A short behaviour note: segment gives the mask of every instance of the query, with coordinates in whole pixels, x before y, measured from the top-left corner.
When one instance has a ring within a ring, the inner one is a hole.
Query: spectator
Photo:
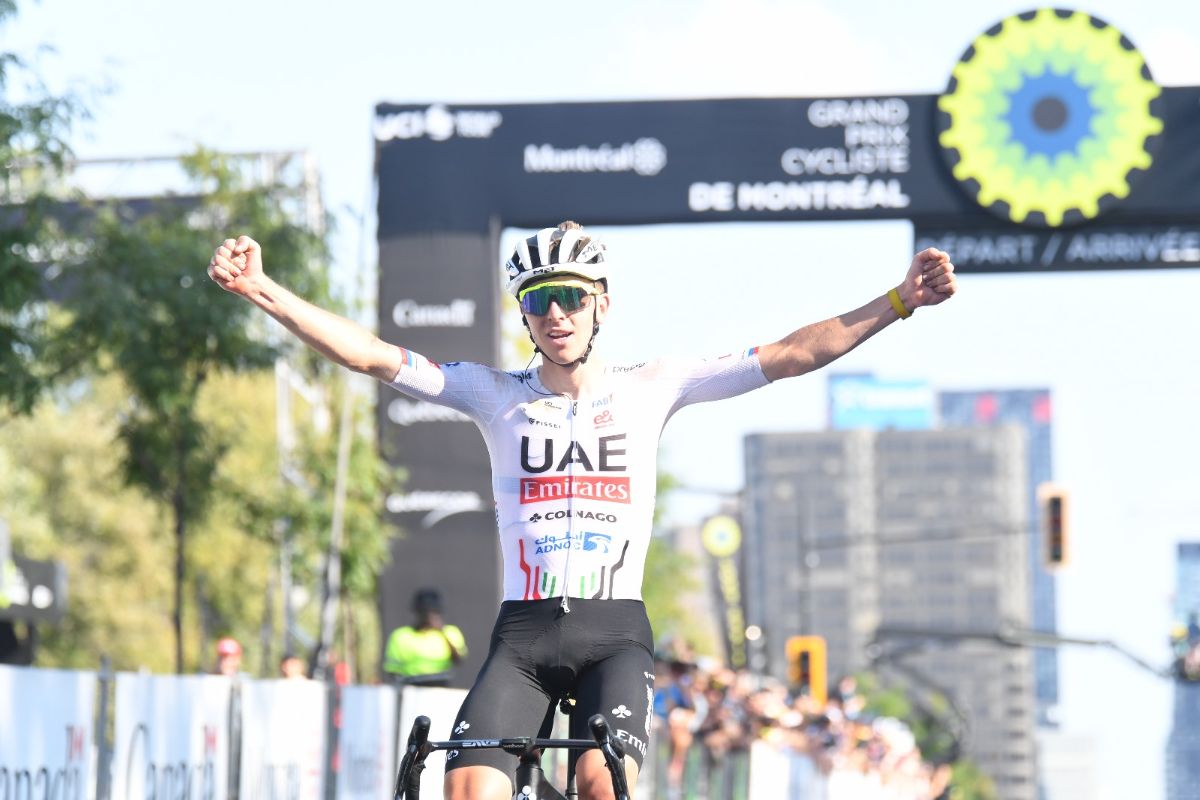
[[[461,630],[457,626],[444,623],[441,596],[437,590],[425,588],[417,591],[413,596],[412,607],[416,619],[413,625],[397,628],[389,637],[385,651],[384,671],[409,683],[445,686],[448,682],[448,672],[466,656],[467,646]],[[436,678],[419,679],[421,676],[440,676]]]
[[[279,666],[281,677],[287,679],[307,679],[306,668],[304,661],[296,654],[289,651],[282,656]]]
[[[217,642],[216,651],[216,663],[213,673],[233,677],[239,673],[243,654],[241,645],[237,640],[231,637],[223,637]]]

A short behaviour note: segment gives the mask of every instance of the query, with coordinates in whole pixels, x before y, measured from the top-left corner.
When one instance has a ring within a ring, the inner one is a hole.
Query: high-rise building
[[[1031,577],[1031,601],[1032,629],[1056,634],[1056,577],[1045,567],[1043,538],[1038,507],[1038,486],[1052,479],[1051,423],[1052,411],[1050,391],[1046,389],[1010,389],[985,391],[944,391],[938,393],[939,416],[941,427],[975,427],[1016,424],[1023,430],[1027,439],[1027,486],[1026,501],[1029,529],[1029,573]],[[1055,727],[1058,698],[1058,654],[1054,648],[1034,649],[1035,692],[1038,724],[1042,727]]]
[[[826,638],[831,677],[872,666],[923,683],[917,690],[936,689],[950,700],[967,753],[997,782],[1000,796],[1017,800],[1036,799],[1032,654],[984,641],[1005,625],[1030,626],[1026,437],[1018,426],[947,430],[864,430],[752,435],[745,440],[745,595],[748,622],[764,629],[769,672],[781,678],[786,674],[784,643],[792,635],[815,634]],[[882,649],[869,647],[879,630],[885,632]],[[893,661],[872,662],[872,654],[889,653]]]
[[[1166,800],[1200,800],[1200,681],[1176,679],[1174,686],[1173,721],[1167,744],[1166,761]],[[1177,550],[1177,584],[1172,637],[1175,641],[1177,659],[1184,659],[1190,650],[1194,659],[1196,648],[1200,648],[1200,542],[1181,542]],[[1184,677],[1185,668],[1181,660],[1177,665],[1180,678]]]

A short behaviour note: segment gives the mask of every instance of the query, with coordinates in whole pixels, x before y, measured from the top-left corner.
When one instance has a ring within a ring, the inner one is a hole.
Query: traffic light
[[[786,652],[789,684],[800,693],[810,696],[820,705],[824,705],[827,699],[826,643],[822,636],[791,636],[786,643]]]
[[[1044,564],[1049,569],[1059,568],[1067,563],[1069,554],[1068,501],[1066,492],[1062,488],[1044,484],[1039,490],[1039,495],[1042,520],[1042,533],[1044,552]]]

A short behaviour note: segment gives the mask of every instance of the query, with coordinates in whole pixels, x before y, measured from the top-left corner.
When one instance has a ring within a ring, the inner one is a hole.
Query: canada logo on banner
[[[202,798],[206,800],[224,800],[228,795],[229,749],[229,713],[232,684],[229,678],[215,675],[169,676],[127,673],[118,673],[116,680],[115,731],[111,800],[144,800],[148,798]]]
[[[36,797],[40,800],[87,800],[94,786],[92,738],[96,673],[0,667],[0,798]]]

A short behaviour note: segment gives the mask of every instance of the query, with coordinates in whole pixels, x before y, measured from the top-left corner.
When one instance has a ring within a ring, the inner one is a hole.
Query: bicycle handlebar
[[[430,718],[422,715],[415,719],[398,773],[394,793],[395,800],[406,797],[410,800],[419,800],[420,776],[425,768],[425,760],[432,747],[427,737],[431,726]]]
[[[623,759],[624,753],[622,744],[611,735],[608,723],[602,714],[597,713],[588,720],[588,726],[596,742],[604,757],[612,779],[616,800],[628,800],[629,792],[624,767]]]
[[[539,756],[541,750],[554,748],[583,750],[600,749],[612,778],[616,800],[629,800],[629,792],[623,762],[624,751],[621,742],[612,736],[607,721],[602,714],[595,714],[587,723],[594,739],[554,739],[527,737],[496,739],[429,741],[430,718],[419,715],[414,721],[397,777],[394,799],[419,800],[420,773],[425,769],[425,758],[433,751],[458,749],[497,748],[516,756]]]

